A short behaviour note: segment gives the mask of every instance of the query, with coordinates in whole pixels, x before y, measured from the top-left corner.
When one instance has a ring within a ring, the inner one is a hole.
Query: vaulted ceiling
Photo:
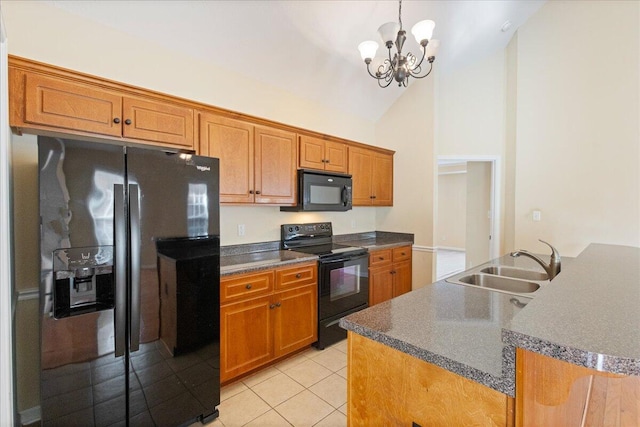
[[[398,1],[328,0],[197,1],[191,0],[137,1],[90,0],[72,1],[44,0],[60,8],[131,35],[158,43],[171,50],[177,50],[228,69],[230,73],[239,73],[285,90],[307,99],[372,121],[377,120],[406,89],[393,84],[385,89],[379,88],[375,80],[369,77],[357,49],[358,44],[365,40],[377,40],[376,30],[382,23],[398,20]],[[543,4],[545,0],[402,1],[403,28],[409,30],[417,21],[431,18],[436,24],[433,38],[442,41],[435,65],[440,73],[450,72],[505,47],[517,29]],[[410,33],[404,51],[417,53],[419,47]],[[502,24],[508,20],[513,24],[507,32],[501,31]],[[385,53],[380,45],[378,55]]]

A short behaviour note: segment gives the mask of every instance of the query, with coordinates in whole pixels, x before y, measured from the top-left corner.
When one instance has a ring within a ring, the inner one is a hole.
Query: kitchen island
[[[349,386],[348,418],[351,425],[363,425],[374,422],[393,424],[444,425],[461,420],[457,418],[437,418],[434,414],[468,415],[467,420],[484,425],[545,425],[593,420],[593,425],[617,425],[614,419],[626,420],[637,426],[639,422],[640,342],[638,338],[640,319],[637,308],[640,300],[640,249],[607,245],[591,245],[574,260],[564,260],[562,273],[535,293],[534,299],[440,281],[403,296],[342,319],[341,325],[349,331]],[[405,410],[409,405],[385,405],[385,414],[380,409],[380,401],[393,402],[400,390],[412,390],[412,396],[421,393],[422,404],[411,414]],[[405,372],[394,370],[394,366],[385,366],[382,358],[363,358],[358,355],[370,354],[373,348],[377,353],[386,352],[398,362],[415,366]],[[491,263],[542,270],[529,259],[513,258],[506,256]],[[362,373],[376,373],[379,383],[391,388],[380,400],[374,384],[362,384]],[[547,378],[559,379],[567,393],[558,392],[557,383],[531,385],[532,380],[543,381]],[[615,389],[624,397],[616,407],[607,396]],[[530,361],[531,354],[549,359]],[[571,371],[574,366],[584,371]],[[387,367],[391,376],[385,377]]]

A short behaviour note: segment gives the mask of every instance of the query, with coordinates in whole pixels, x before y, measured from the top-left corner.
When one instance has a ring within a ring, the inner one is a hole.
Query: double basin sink
[[[445,279],[446,282],[463,285],[477,287],[512,294],[533,297],[535,292],[550,281],[546,272],[532,270],[509,266],[491,264],[484,264],[482,265],[455,275]]]

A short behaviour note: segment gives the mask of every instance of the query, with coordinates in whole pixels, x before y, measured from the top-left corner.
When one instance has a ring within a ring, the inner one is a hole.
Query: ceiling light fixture
[[[374,75],[371,71],[370,66],[378,48],[378,43],[374,41],[365,41],[358,46],[362,58],[367,65],[367,70],[371,76],[377,80],[380,87],[388,87],[394,79],[401,86],[407,86],[410,77],[423,78],[430,74],[439,44],[439,40],[431,40],[435,24],[432,20],[423,20],[414,25],[411,31],[415,38],[422,48],[422,56],[419,61],[413,53],[402,54],[402,50],[406,37],[406,31],[403,30],[401,14],[402,10],[402,0],[399,0],[399,23],[389,22],[379,27],[378,32],[388,51],[388,56],[377,69]],[[426,56],[430,68],[423,74],[422,64]],[[397,51],[392,58],[391,49],[395,43]]]

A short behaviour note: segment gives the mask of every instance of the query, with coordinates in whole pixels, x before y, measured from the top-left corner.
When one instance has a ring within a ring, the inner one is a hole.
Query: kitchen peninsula
[[[561,274],[529,298],[440,281],[403,296],[344,318],[340,325],[349,331],[348,418],[351,426],[376,424],[459,425],[567,425],[583,421],[590,425],[638,425],[640,421],[640,335],[637,305],[640,300],[640,248],[592,244],[576,258],[564,260]],[[504,256],[491,263],[540,270],[532,260]]]

